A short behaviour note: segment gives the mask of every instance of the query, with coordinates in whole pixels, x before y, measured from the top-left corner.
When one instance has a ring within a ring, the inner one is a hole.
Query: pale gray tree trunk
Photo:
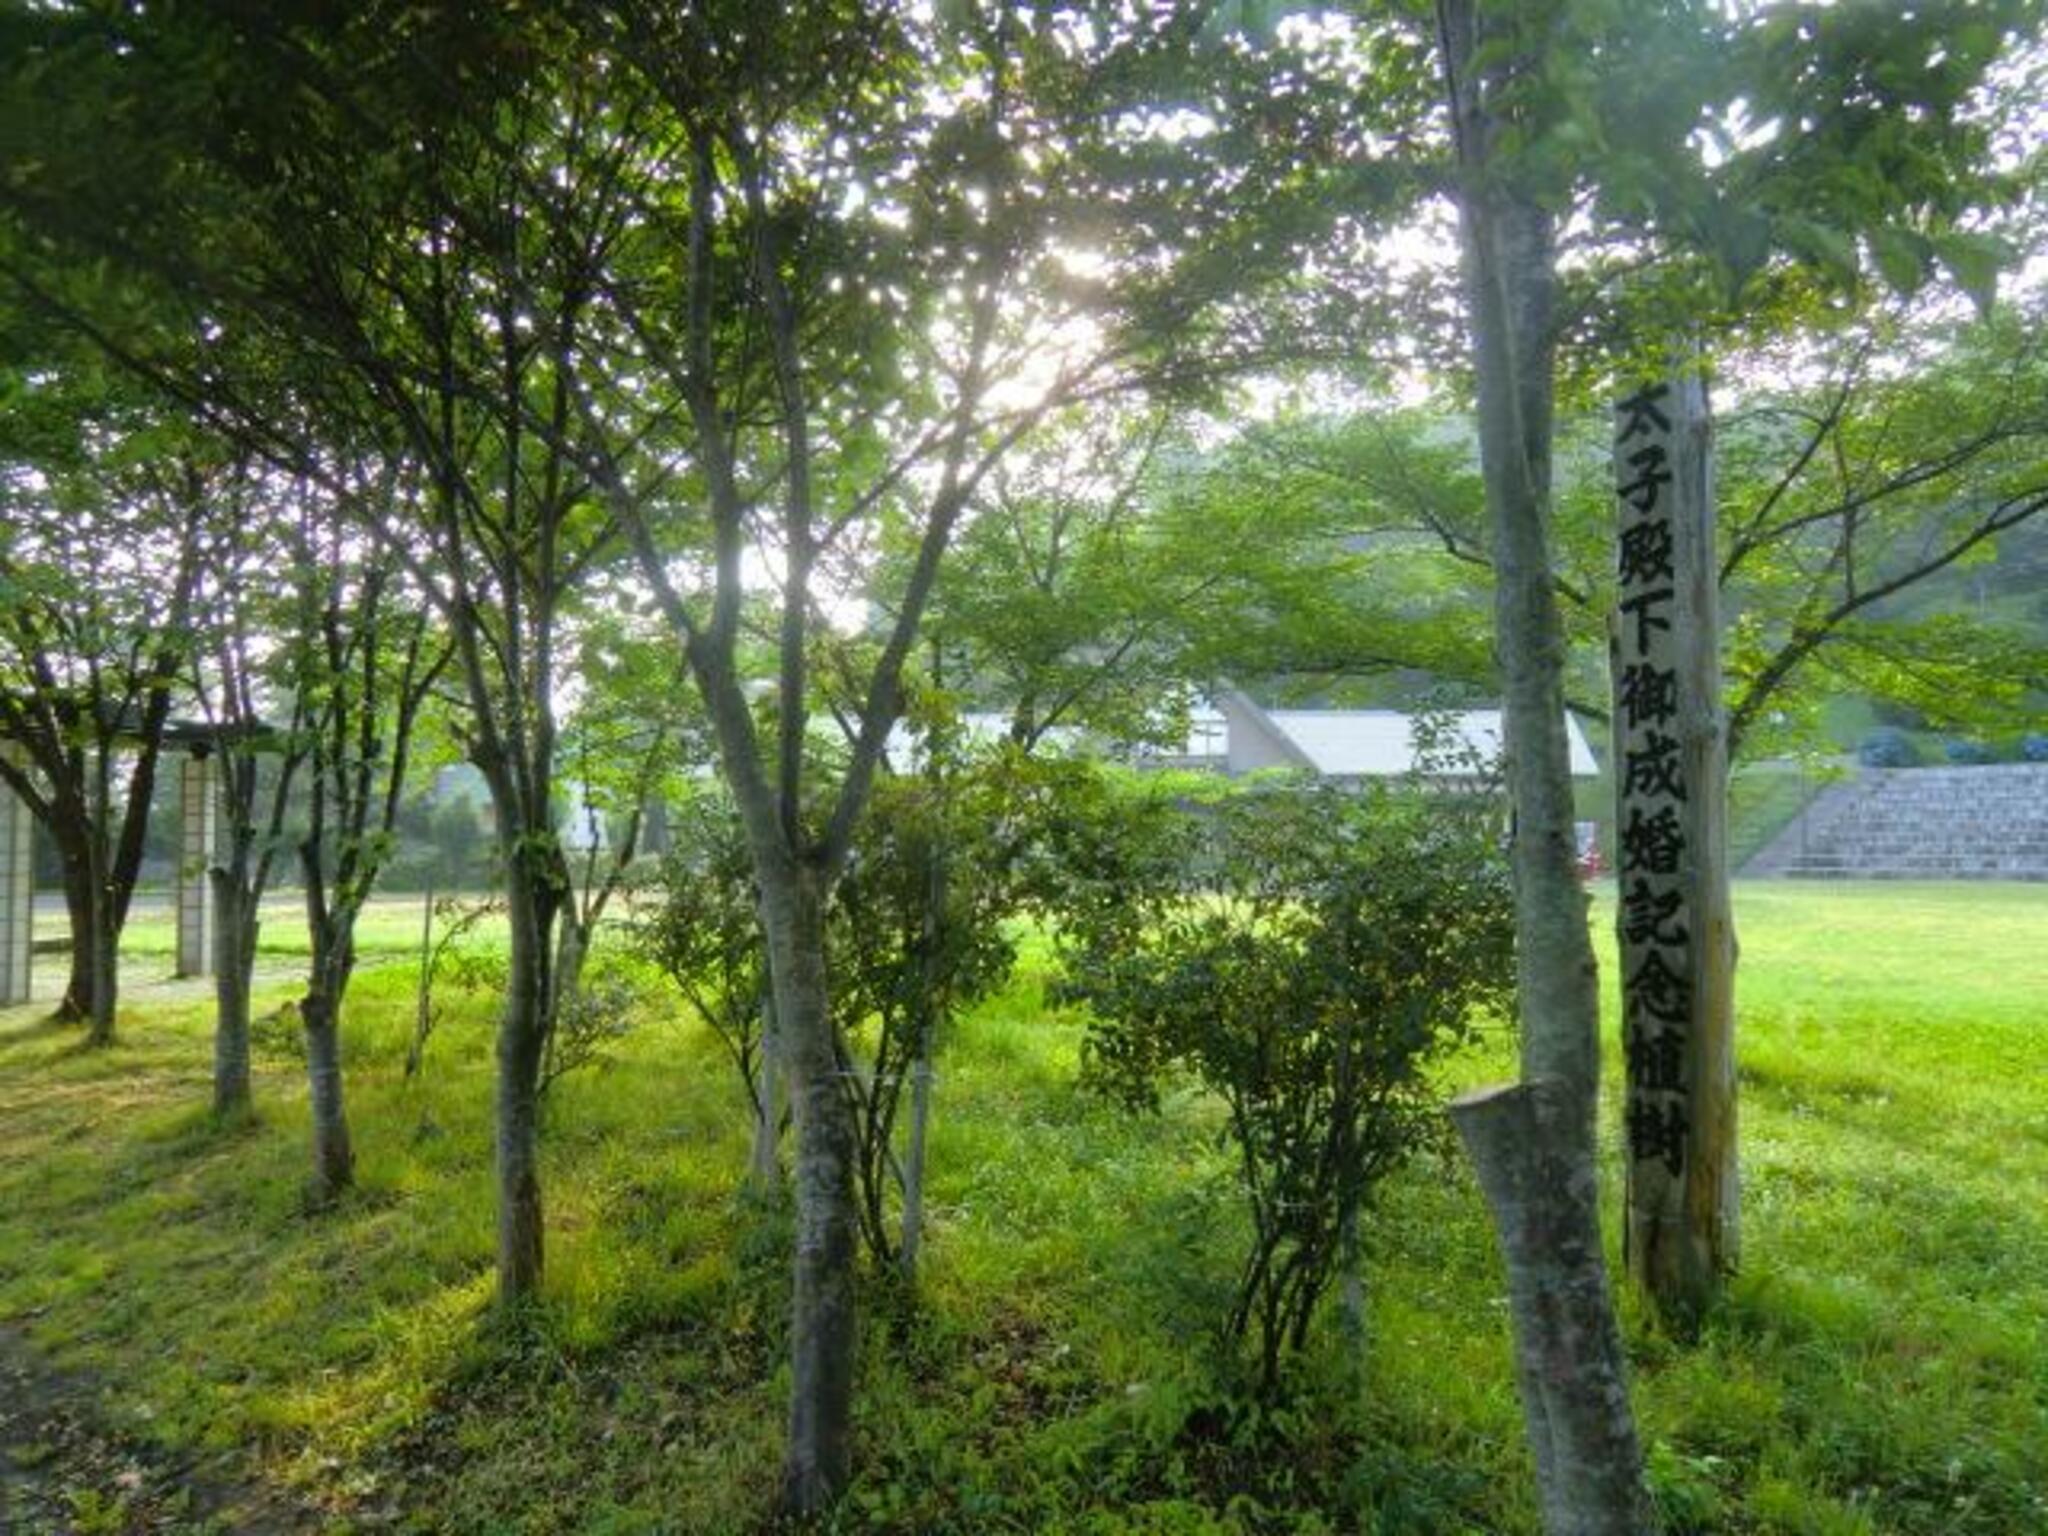
[[[754,1130],[750,1152],[748,1180],[758,1192],[771,1190],[780,1182],[781,1076],[779,1063],[780,1039],[776,1026],[772,989],[764,992],[759,1005],[760,1024]]]
[[[300,1008],[305,1033],[312,1137],[313,1174],[311,1192],[316,1203],[327,1203],[353,1184],[353,1152],[344,1099],[344,1081],[340,1047],[338,999],[342,991],[330,983],[317,982],[309,987]]]
[[[253,964],[255,917],[243,880],[232,866],[210,868],[206,873],[215,906],[214,957],[216,1016],[214,1043],[213,1108],[217,1116],[245,1112],[251,1104],[250,1017],[251,968]]]
[[[1517,990],[1521,1035],[1521,1082],[1465,1095],[1451,1109],[1492,1212],[1506,1265],[1517,1369],[1545,1530],[1553,1536],[1634,1536],[1653,1527],[1601,1244],[1595,1132],[1599,1063],[1599,990],[1577,860],[1564,693],[1565,638],[1556,603],[1549,539],[1553,412],[1555,249],[1552,216],[1509,182],[1497,94],[1530,63],[1514,55],[1509,34],[1489,31],[1474,0],[1439,0],[1445,78],[1458,141],[1463,268],[1478,390],[1480,441],[1496,576],[1496,639],[1502,673],[1517,920]]]
[[[928,1021],[923,1043],[912,1068],[912,1096],[903,1181],[902,1227],[898,1258],[899,1270],[906,1284],[915,1284],[923,1230],[926,1154],[934,1076],[930,1029]]]
[[[531,840],[506,837],[508,914],[511,928],[507,991],[496,1043],[496,1172],[498,1188],[497,1296],[503,1305],[519,1302],[537,1291],[543,1271],[543,1217],[539,1164],[539,1086],[552,988],[550,977],[553,886],[534,854],[524,850]]]
[[[118,949],[119,925],[114,919],[112,894],[102,888],[92,894],[91,927],[94,936],[89,961],[88,1027],[87,1044],[97,1047],[111,1045],[115,1037],[118,996]]]
[[[841,1083],[829,1009],[824,958],[826,879],[815,865],[778,852],[764,861],[762,908],[769,943],[776,1016],[795,1128],[794,1184],[796,1227],[791,1335],[792,1391],[782,1502],[792,1513],[809,1514],[825,1508],[844,1485],[850,1469],[853,1372],[856,1342],[854,1276],[856,1221],[853,1186],[856,1133],[850,1102]]]
[[[408,1080],[417,1075],[422,1064],[424,1048],[432,1027],[433,930],[436,891],[430,879],[424,894],[416,987],[414,1031],[404,1067],[404,1075]]]
[[[941,819],[928,850],[929,864],[922,932],[925,958],[923,981],[915,1006],[917,1035],[912,1070],[912,1100],[902,1187],[903,1209],[898,1270],[907,1285],[915,1285],[924,1221],[925,1170],[938,1032],[943,1016],[941,992],[949,884],[949,853]],[[936,743],[928,745],[928,776],[935,799],[944,789]],[[940,681],[936,650],[932,672],[935,685]]]
[[[107,751],[104,747],[96,756],[90,793],[88,845],[88,880],[94,933],[87,1043],[98,1048],[114,1043],[118,989],[118,942],[120,927],[114,882],[113,856],[105,830],[110,812],[111,785]]]
[[[58,1009],[58,1017],[67,1021],[83,1021],[91,1019],[96,956],[99,945],[98,926],[93,899],[90,861],[82,846],[61,845],[62,877],[71,947],[68,982]]]

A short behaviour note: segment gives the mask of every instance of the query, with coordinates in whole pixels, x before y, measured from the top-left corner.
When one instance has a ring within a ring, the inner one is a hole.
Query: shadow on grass
[[[80,1033],[81,1039],[77,1044],[83,1044],[84,1023],[67,1019],[58,1010],[36,1018],[25,1025],[0,1029],[0,1054],[43,1043],[69,1033]]]

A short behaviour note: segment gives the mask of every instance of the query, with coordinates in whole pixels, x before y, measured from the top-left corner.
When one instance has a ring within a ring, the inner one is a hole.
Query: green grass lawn
[[[367,965],[400,958],[417,959],[425,906],[430,897],[420,893],[376,897],[365,909],[356,933],[357,951]],[[294,892],[267,895],[262,907],[258,942],[259,954],[265,957],[303,955],[307,949],[303,898]],[[125,957],[166,957],[176,953],[175,927],[171,911],[160,899],[140,905],[123,930],[122,950]],[[491,916],[476,926],[478,937],[492,936],[502,943],[503,918]],[[451,898],[458,903],[484,902],[486,893],[463,893]],[[436,917],[437,932],[448,920],[446,913]],[[43,936],[47,919],[37,924],[38,937]],[[49,923],[52,933],[61,932],[61,925]]]
[[[307,1119],[289,1025],[263,1031],[258,1124],[221,1129],[207,1118],[208,1012],[203,1001],[129,1004],[115,1051],[86,1055],[29,1009],[0,1013],[0,1311],[56,1363],[97,1374],[120,1427],[176,1446],[235,1447],[251,1469],[332,1511],[332,1530],[680,1532],[756,1529],[773,1488],[782,1413],[785,1220],[738,1193],[746,1142],[735,1082],[711,1040],[655,1000],[614,1061],[558,1087],[546,1137],[549,1273],[544,1305],[514,1326],[491,1323],[490,1024],[483,999],[450,1012],[418,1082],[400,1074],[413,1013],[406,933],[394,910],[385,966],[357,983],[346,1037],[362,1190],[339,1211],[308,1215],[299,1198]],[[1281,1407],[1254,1408],[1212,1341],[1242,1229],[1212,1105],[1182,1095],[1157,1120],[1127,1116],[1077,1092],[1078,1021],[1047,1013],[1031,963],[1014,987],[960,1025],[942,1068],[926,1283],[916,1310],[870,1286],[862,1362],[860,1476],[836,1523],[844,1531],[1519,1532],[1534,1529],[1497,1262],[1477,1194],[1456,1159],[1416,1166],[1397,1180],[1372,1225],[1371,1333],[1362,1363],[1323,1335]],[[2018,886],[1739,886],[1746,1267],[1696,1344],[1660,1337],[1631,1302],[1625,1318],[1655,1490],[1675,1531],[2009,1533],[2048,1530],[2048,889]],[[1500,1032],[1447,1070],[1445,1088],[1504,1074],[1512,1046]]]

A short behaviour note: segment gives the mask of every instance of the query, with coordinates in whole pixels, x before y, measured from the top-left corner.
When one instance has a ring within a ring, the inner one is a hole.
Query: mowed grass
[[[0,1014],[0,1309],[54,1362],[97,1374],[118,1425],[179,1447],[232,1448],[254,1476],[292,1486],[338,1530],[678,1532],[758,1530],[773,1493],[785,1389],[787,1214],[740,1192],[746,1140],[737,1087],[714,1042],[649,983],[643,1019],[609,1065],[563,1080],[548,1111],[548,1279],[543,1304],[514,1321],[493,1318],[489,1000],[450,1009],[418,1081],[402,1079],[414,977],[395,961],[358,981],[346,1029],[362,1190],[336,1212],[303,1209],[304,1095],[288,1019],[263,1031],[257,1123],[219,1127],[206,1116],[209,1013],[203,1002],[130,1003],[115,1051],[89,1055],[26,1009]],[[871,1281],[861,1359],[859,1478],[834,1524],[845,1531],[1533,1531],[1498,1261],[1479,1201],[1456,1156],[1426,1159],[1397,1179],[1371,1224],[1370,1338],[1359,1362],[1327,1331],[1276,1406],[1253,1403],[1213,1338],[1243,1229],[1213,1105],[1181,1092],[1156,1120],[1113,1111],[1077,1089],[1082,1023],[1043,1004],[1043,946],[1030,942],[1017,984],[961,1024],[946,1047],[933,1152],[933,1228],[916,1306]],[[2048,888],[1740,886],[1745,1272],[1697,1341],[1664,1338],[1629,1299],[1624,1314],[1654,1489],[1674,1531],[2009,1533],[2048,1529]],[[1500,1030],[1445,1069],[1445,1090],[1510,1071],[1513,1042]],[[1606,902],[1594,914],[1613,987]]]
[[[404,893],[377,897],[367,905],[356,930],[356,951],[366,966],[404,958],[417,962],[427,904],[436,898],[430,893]],[[293,893],[271,892],[263,903],[258,933],[258,954],[264,958],[305,955],[307,947],[303,898]],[[149,899],[139,903],[122,934],[123,957],[146,959],[174,956],[177,947],[174,918],[163,893],[151,891]],[[476,939],[503,942],[504,919],[491,913],[471,928]],[[487,902],[487,893],[443,893],[441,898],[460,906]],[[436,914],[433,930],[438,934],[448,926],[450,914]],[[62,930],[46,915],[38,924],[38,932]],[[55,966],[54,959],[42,963]]]

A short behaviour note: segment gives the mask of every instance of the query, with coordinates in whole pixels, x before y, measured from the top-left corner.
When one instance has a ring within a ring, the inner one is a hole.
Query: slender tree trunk
[[[68,982],[56,1015],[64,1022],[82,1022],[91,1018],[96,957],[99,944],[98,926],[92,898],[91,860],[83,848],[67,843],[61,846],[63,891],[66,905],[71,947]]]
[[[1479,1090],[1460,1099],[1451,1110],[1471,1154],[1496,1227],[1508,1273],[1510,1314],[1515,1333],[1516,1371],[1535,1467],[1544,1529],[1555,1536],[1635,1536],[1656,1529],[1643,1488],[1638,1448],[1598,1231],[1596,1168],[1576,1147],[1580,1111],[1575,1091],[1551,1078]]]
[[[1339,1239],[1341,1262],[1340,1316],[1345,1339],[1355,1361],[1362,1355],[1366,1336],[1366,1294],[1359,1211],[1357,1199],[1349,1199],[1340,1214]]]
[[[771,1190],[780,1182],[781,1078],[779,1059],[781,1048],[780,1033],[776,1026],[772,989],[764,992],[759,1004],[760,1030],[758,1053],[757,1098],[753,1140],[749,1160],[749,1182],[759,1191]]]
[[[949,850],[942,833],[935,833],[928,850],[929,865],[921,935],[924,949],[923,973],[916,1006],[917,1033],[912,1066],[912,1102],[903,1185],[902,1239],[897,1259],[904,1282],[914,1286],[922,1236],[926,1155],[934,1076],[933,1063],[940,1021],[949,883]],[[931,785],[935,798],[943,792],[937,770],[937,753],[932,751]]]
[[[1338,1043],[1336,1102],[1339,1110],[1336,1141],[1340,1199],[1338,1239],[1341,1270],[1340,1313],[1345,1338],[1354,1364],[1362,1358],[1365,1335],[1365,1291],[1359,1205],[1362,1177],[1357,1169],[1356,1124],[1353,1027],[1347,1021]]]
[[[311,1193],[315,1203],[330,1203],[353,1184],[353,1150],[345,1109],[339,1030],[341,1000],[346,986],[346,971],[337,976],[332,967],[317,961],[300,1009],[306,1042],[313,1167]]]
[[[552,891],[544,887],[545,873],[530,868],[531,857],[516,848],[508,850],[508,897],[511,937],[507,993],[498,1035],[496,1100],[498,1209],[498,1296],[501,1304],[514,1304],[537,1292],[543,1271],[543,1217],[539,1169],[539,1078],[548,1025],[551,909]]]
[[[783,858],[764,880],[763,910],[770,950],[776,1011],[794,1116],[796,1241],[791,1329],[792,1399],[781,1499],[787,1512],[804,1517],[824,1510],[844,1485],[850,1469],[851,1410],[856,1336],[854,1271],[856,1224],[853,1186],[856,1131],[834,1048],[824,957],[825,878],[813,865]]]
[[[915,1285],[923,1225],[926,1152],[934,1075],[931,1046],[933,1032],[928,1019],[923,1030],[920,1047],[912,1069],[912,1102],[904,1173],[902,1226],[898,1263],[905,1284]]]
[[[250,1025],[250,974],[254,951],[254,918],[244,885],[232,869],[215,869],[207,871],[215,905],[214,961],[217,1016],[214,1043],[214,1112],[221,1116],[248,1110],[251,1102]]]
[[[1528,61],[1514,56],[1511,35],[1490,33],[1474,0],[1439,0],[1446,82],[1458,140],[1463,265],[1478,391],[1480,443],[1496,575],[1496,639],[1504,686],[1507,779],[1512,809],[1522,1081],[1464,1096],[1452,1109],[1492,1212],[1507,1266],[1518,1375],[1545,1529],[1553,1536],[1633,1536],[1653,1528],[1601,1243],[1596,1166],[1599,992],[1584,895],[1579,886],[1564,693],[1565,641],[1554,590],[1549,534],[1553,426],[1555,245],[1551,214],[1507,183],[1508,158],[1497,142],[1506,128],[1497,97]]]
[[[542,1092],[555,1076],[556,1053],[560,1046],[559,1031],[579,992],[581,972],[588,952],[589,933],[574,910],[562,912],[555,950],[555,962],[539,1078]]]
[[[112,890],[101,876],[104,861],[95,856],[86,898],[90,909],[89,930],[91,934],[87,1045],[96,1048],[111,1046],[115,1040],[118,997],[118,923]]]
[[[424,894],[416,991],[415,1028],[404,1067],[404,1076],[409,1080],[416,1076],[422,1064],[424,1048],[432,1027],[432,1003],[431,988],[433,965],[433,944],[432,939],[435,902],[435,889],[430,875]]]

